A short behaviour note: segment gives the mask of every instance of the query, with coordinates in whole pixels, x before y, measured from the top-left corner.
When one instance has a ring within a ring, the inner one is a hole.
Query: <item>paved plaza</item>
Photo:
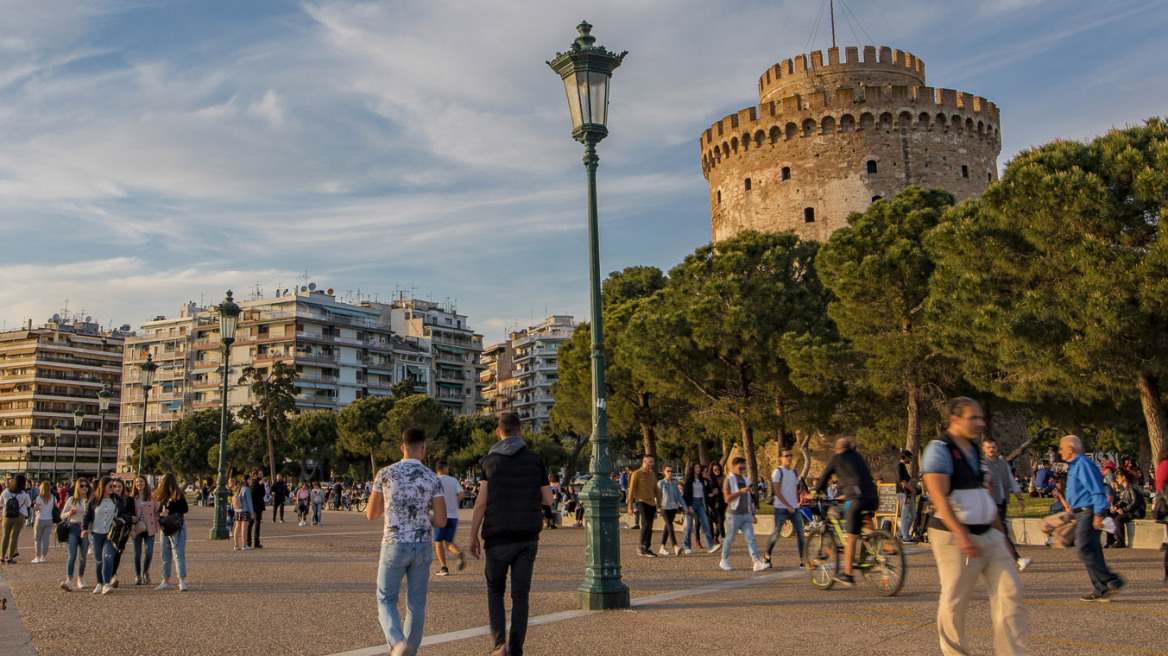
[[[20,624],[26,628],[36,655],[123,654],[373,655],[387,653],[376,615],[374,585],[381,526],[356,513],[327,512],[321,527],[298,527],[295,522],[264,524],[263,550],[235,552],[229,543],[207,541],[211,510],[197,507],[189,517],[188,571],[191,590],[186,593],[133,586],[132,554],[127,552],[121,567],[120,588],[107,596],[62,591],[64,548],[55,545],[47,565],[26,564],[32,551],[31,530],[21,533],[21,564],[0,568],[0,590],[7,586],[8,609],[0,612],[0,656],[35,653],[22,645]],[[543,533],[533,586],[527,653],[571,656],[597,654],[843,654],[902,655],[939,653],[934,622],[939,585],[928,547],[911,548],[906,586],[897,598],[880,598],[864,587],[818,591],[795,566],[793,538],[776,546],[775,569],[754,575],[741,538],[735,545],[731,573],[718,570],[716,555],[646,558],[637,555],[637,531],[621,530],[623,574],[634,598],[632,610],[603,613],[576,612],[575,600],[584,558],[582,529],[564,527]],[[1130,584],[1116,602],[1089,604],[1077,599],[1090,590],[1085,571],[1072,552],[1023,547],[1036,562],[1024,575],[1034,655],[1168,654],[1168,588],[1161,581],[1162,553],[1152,550],[1108,551],[1108,559]],[[490,652],[482,562],[469,559],[466,570],[431,579],[422,654],[458,656]],[[969,613],[970,638],[976,654],[992,654],[990,616],[983,590]],[[160,549],[156,549],[152,578],[159,580]],[[465,546],[468,531],[460,527],[457,541]],[[92,561],[84,578],[93,585]],[[469,511],[464,510],[461,527],[469,526]]]

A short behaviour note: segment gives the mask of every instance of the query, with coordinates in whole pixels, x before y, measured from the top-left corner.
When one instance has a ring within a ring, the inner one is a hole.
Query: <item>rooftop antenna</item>
[[[836,38],[835,23],[834,12],[834,0],[829,0],[830,17],[832,40],[832,47],[835,48],[837,47]]]

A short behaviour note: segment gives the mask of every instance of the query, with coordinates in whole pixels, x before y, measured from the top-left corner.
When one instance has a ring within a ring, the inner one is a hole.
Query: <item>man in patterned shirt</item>
[[[445,526],[447,512],[441,484],[436,474],[419,462],[425,453],[425,434],[420,428],[409,428],[402,435],[403,460],[382,469],[375,476],[367,509],[367,519],[373,521],[384,515],[384,530],[379,564],[377,597],[379,620],[393,656],[414,656],[422,638],[430,566],[433,558],[432,543],[432,528]],[[397,609],[402,578],[407,579],[407,610],[404,629]]]

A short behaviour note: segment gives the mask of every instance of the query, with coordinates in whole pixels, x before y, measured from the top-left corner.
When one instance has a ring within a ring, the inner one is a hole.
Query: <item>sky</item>
[[[216,304],[230,288],[239,300],[313,282],[345,299],[389,300],[401,295],[454,304],[489,344],[550,314],[588,315],[586,182],[581,145],[574,141],[562,83],[545,62],[568,48],[585,18],[602,46],[630,52],[612,78],[608,137],[599,146],[598,186],[602,275],[638,264],[669,269],[710,239],[708,187],[700,171],[699,134],[723,116],[758,103],[757,78],[776,61],[832,45],[819,0],[451,1],[0,0],[0,324],[8,330],[67,311],[115,327],[173,315],[188,301]],[[985,96],[1001,109],[1002,167],[1021,150],[1059,138],[1083,139],[1163,113],[1168,105],[1168,3],[1151,1],[1009,0],[836,0],[838,45],[885,45],[911,52],[925,61],[929,84]]]

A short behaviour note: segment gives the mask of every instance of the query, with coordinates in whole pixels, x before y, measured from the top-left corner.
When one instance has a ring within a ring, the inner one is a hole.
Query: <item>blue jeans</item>
[[[85,572],[89,542],[89,537],[81,538],[81,525],[77,523],[71,523],[67,545],[67,560],[66,567],[67,579],[73,580],[75,571],[78,578],[83,577]]]
[[[313,524],[321,524],[321,514],[323,502],[312,502],[313,518]]]
[[[1075,546],[1079,557],[1086,567],[1090,579],[1096,593],[1101,594],[1120,586],[1120,577],[1111,571],[1106,564],[1100,539],[1100,531],[1094,528],[1093,523],[1094,514],[1091,508],[1075,511],[1076,524],[1075,529]]]
[[[168,536],[161,534],[162,544],[162,559],[161,572],[164,580],[170,578],[172,570],[172,560],[176,562],[179,579],[185,579],[187,574],[185,559],[186,527],[185,522],[178,532]]]
[[[103,585],[109,583],[112,578],[114,569],[114,561],[117,551],[117,544],[107,539],[107,534],[91,533],[96,565],[97,585]]]
[[[732,544],[738,531],[742,532],[748,548],[752,561],[759,561],[759,555],[753,527],[753,515],[748,513],[738,514],[727,512],[726,517],[726,536],[722,544],[722,559],[728,559]]]
[[[688,550],[692,548],[692,536],[694,531],[695,517],[707,542],[706,546],[711,547],[716,543],[712,536],[708,516],[706,509],[704,500],[699,498],[694,498],[693,503],[690,508],[694,511],[692,515],[687,513],[685,520],[684,548]]]
[[[898,499],[901,507],[899,533],[898,537],[903,541],[908,541],[911,537],[912,526],[915,519],[915,495],[908,495],[904,493],[897,493]]]
[[[152,559],[156,537],[143,532],[133,538],[134,548],[134,563],[135,573],[138,577],[148,572]]]
[[[404,640],[415,650],[419,647],[423,636],[423,628],[430,567],[433,559],[432,542],[382,544],[377,581],[378,616],[388,647]],[[404,576],[407,582],[407,610],[404,628],[398,611],[398,605],[401,583]]]
[[[787,520],[791,521],[797,544],[797,559],[801,564],[804,545],[804,537],[803,516],[797,509],[793,512],[780,504],[774,511],[774,528],[771,534],[766,547],[766,555],[768,560],[776,543],[780,536],[783,525]]]

